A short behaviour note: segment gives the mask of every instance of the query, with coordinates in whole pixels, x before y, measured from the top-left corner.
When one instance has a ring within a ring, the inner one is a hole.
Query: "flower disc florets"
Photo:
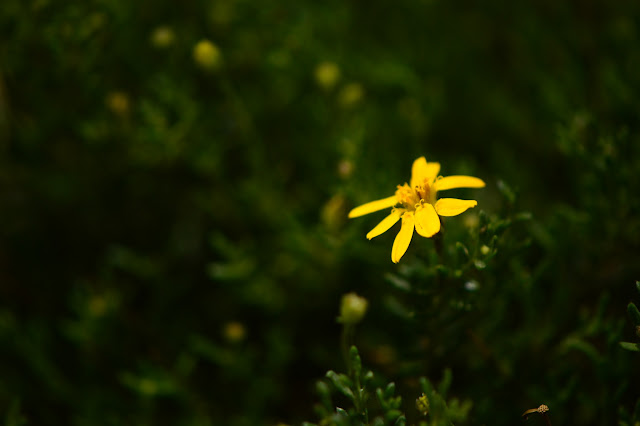
[[[432,193],[434,196],[436,192],[431,190],[431,185],[425,180],[422,185],[411,187],[406,183],[403,185],[398,185],[395,195],[398,203],[405,209],[408,211],[414,211],[425,203],[435,204],[435,195],[432,199]]]

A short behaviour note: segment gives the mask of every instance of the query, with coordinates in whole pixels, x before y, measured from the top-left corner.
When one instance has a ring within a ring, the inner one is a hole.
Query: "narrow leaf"
[[[634,303],[629,303],[628,307],[627,308],[628,313],[634,325],[639,326],[640,324],[640,313],[638,309]]]
[[[620,346],[624,349],[631,351],[640,352],[640,344],[628,342],[620,342]]]

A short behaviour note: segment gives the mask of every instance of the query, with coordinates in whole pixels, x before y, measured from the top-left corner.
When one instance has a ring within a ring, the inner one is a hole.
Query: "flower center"
[[[431,188],[428,183],[424,182],[423,185],[412,188],[406,183],[403,185],[398,185],[395,195],[397,199],[398,204],[400,204],[409,211],[415,211],[417,207],[422,203],[427,203],[431,202]]]
[[[429,184],[425,181],[422,186],[417,186],[415,189],[421,200],[425,202],[430,203],[431,201],[431,188]]]

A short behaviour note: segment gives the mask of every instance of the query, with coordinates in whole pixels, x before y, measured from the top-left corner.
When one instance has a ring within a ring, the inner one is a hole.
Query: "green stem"
[[[341,338],[341,350],[344,362],[347,368],[348,374],[350,377],[352,374],[352,368],[350,360],[350,354],[349,349],[351,345],[352,341],[353,331],[353,326],[350,324],[344,324],[342,331]]]
[[[435,248],[439,261],[440,264],[444,264],[444,228],[442,223],[442,219],[441,221],[441,226],[440,231],[436,234],[433,236]]]
[[[361,394],[360,390],[361,388],[360,378],[359,375],[354,372],[353,377],[352,377],[354,381],[355,387],[355,395],[354,402],[355,408],[357,412],[362,413],[363,411],[362,407]]]

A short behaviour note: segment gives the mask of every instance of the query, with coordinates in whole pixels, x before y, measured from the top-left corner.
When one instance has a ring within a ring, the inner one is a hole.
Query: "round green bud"
[[[165,26],[161,26],[156,28],[152,33],[150,39],[153,46],[160,49],[168,47],[172,45],[175,39],[175,35],[173,31],[170,27]]]
[[[315,72],[315,78],[318,85],[324,89],[328,90],[335,86],[338,81],[340,77],[340,69],[335,63],[326,61],[317,65]]]
[[[222,56],[218,47],[207,39],[199,41],[194,47],[193,52],[194,60],[199,67],[208,70],[214,70],[220,67],[222,60]]]
[[[350,83],[343,87],[343,88],[339,94],[339,102],[341,106],[346,108],[351,107],[358,103],[364,96],[364,90],[361,84],[357,83]]]
[[[233,343],[237,343],[243,340],[246,335],[246,331],[245,326],[241,323],[236,321],[232,321],[225,324],[223,331],[224,336],[229,342]]]
[[[354,293],[350,293],[343,295],[341,305],[339,321],[345,324],[356,324],[362,320],[367,310],[368,302],[365,298],[361,297]]]

